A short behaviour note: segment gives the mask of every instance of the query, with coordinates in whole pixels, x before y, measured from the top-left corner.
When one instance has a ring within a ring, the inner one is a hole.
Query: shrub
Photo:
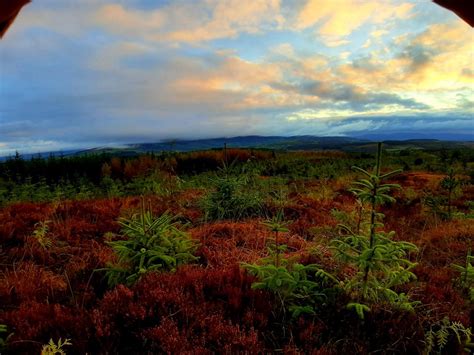
[[[288,231],[286,224],[283,220],[282,213],[278,213],[272,220],[263,223],[269,230],[273,232],[275,237],[274,244],[269,248],[270,252],[270,256],[261,260],[261,264],[242,264],[252,275],[256,276],[259,281],[253,283],[252,288],[270,291],[276,294],[284,309],[290,311],[294,319],[304,313],[309,314],[315,314],[316,309],[328,300],[328,296],[335,291],[330,286],[337,281],[334,277],[322,270],[319,265],[314,264],[304,265],[282,256],[281,253],[286,250],[286,246],[279,243],[279,233]]]
[[[57,343],[55,343],[51,338],[49,342],[49,343],[43,346],[41,351],[41,355],[66,355],[66,353],[64,349],[64,346],[72,345],[72,344],[69,339],[62,340],[60,337]]]
[[[6,325],[2,324],[0,324],[0,351],[2,351],[6,349],[9,336],[7,335],[8,333],[8,329]]]
[[[270,291],[276,294],[277,298],[281,303],[284,309],[290,311],[293,318],[297,318],[302,314],[316,314],[316,310],[322,305],[328,302],[330,294],[334,294],[334,289],[330,286],[337,281],[332,276],[321,269],[319,265],[314,264],[304,265],[294,262],[287,258],[281,257],[279,266],[273,264],[273,257],[267,259],[263,259],[261,265],[255,264],[243,264],[243,267],[248,270],[250,274],[256,276],[259,281],[253,283],[252,288]]]
[[[75,353],[89,353],[88,348],[93,341],[92,336],[93,325],[86,310],[73,306],[66,306],[55,303],[40,303],[32,301],[30,302],[23,302],[19,307],[7,311],[1,314],[5,321],[14,332],[8,344],[9,350],[14,354],[40,354],[41,346],[50,339],[58,339],[63,336],[74,339]]]
[[[454,321],[450,321],[448,317],[444,317],[441,322],[439,322],[430,328],[426,334],[425,339],[426,346],[425,350],[426,354],[441,353],[443,350],[454,337],[457,341],[457,343],[463,347],[466,353],[470,353],[474,348],[474,343],[471,342],[472,330],[464,326],[462,323]]]
[[[241,271],[239,267],[223,267],[211,269],[185,265],[173,273],[147,273],[131,288],[120,285],[106,293],[93,313],[94,327],[99,342],[101,353],[184,353],[191,354],[224,353],[228,354],[241,353],[264,353],[260,330],[265,329],[272,309],[269,299],[262,297],[261,292],[251,290],[250,286],[253,278]]]
[[[125,219],[119,221],[125,239],[107,242],[115,252],[119,262],[110,265],[104,269],[110,286],[120,283],[132,284],[147,272],[156,270],[173,271],[180,265],[197,259],[193,254],[197,246],[195,242],[184,232],[179,229],[174,217],[166,213],[157,218],[143,208],[141,214],[133,217],[129,220]]]
[[[441,188],[446,191],[447,195],[446,207],[447,209],[447,217],[450,219],[452,216],[452,202],[453,194],[456,188],[459,184],[459,180],[455,178],[454,170],[450,169],[447,175],[441,180],[440,185]]]
[[[474,265],[473,267],[474,256],[472,256],[470,250],[469,250],[466,257],[466,261],[464,266],[455,264],[452,264],[453,269],[461,273],[458,281],[461,288],[466,291],[469,299],[474,304]]]
[[[239,220],[247,217],[258,216],[263,213],[263,197],[256,187],[252,185],[251,178],[245,175],[235,176],[230,176],[227,175],[218,177],[214,180],[215,190],[205,196],[201,203],[205,216],[205,220],[217,220],[226,219]]]
[[[15,266],[10,269],[5,269],[0,275],[0,302],[5,301],[10,304],[20,302],[36,300],[41,301],[53,301],[57,299],[62,299],[65,295],[67,288],[67,284],[64,277],[31,262],[27,261],[19,264],[19,266]]]
[[[233,222],[225,221],[202,225],[191,230],[193,237],[199,240],[201,245],[197,253],[200,257],[200,262],[208,268],[215,268],[219,269],[229,265],[237,265],[241,262],[253,263],[268,255],[266,248],[269,237],[267,229],[262,224],[257,221],[249,221]],[[301,250],[306,249],[309,243],[302,238],[288,233],[282,233],[279,237],[280,243],[287,245],[290,250]]]
[[[48,233],[49,229],[48,224],[52,221],[46,220],[38,222],[35,226],[36,228],[33,232],[33,236],[41,247],[44,249],[47,249],[53,246],[52,240],[48,237]]]
[[[442,207],[445,203],[445,198],[443,197],[437,196],[427,195],[423,200],[424,205],[427,207],[429,214],[433,219],[436,226],[438,223],[438,219],[439,219],[443,220],[448,219],[448,214],[444,211]]]

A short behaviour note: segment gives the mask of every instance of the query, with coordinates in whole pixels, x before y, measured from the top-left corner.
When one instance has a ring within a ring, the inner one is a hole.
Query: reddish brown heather
[[[431,309],[425,319],[375,307],[363,324],[341,304],[329,314],[320,313],[319,318],[302,318],[288,329],[276,322],[276,305],[271,294],[254,291],[250,287],[254,280],[239,268],[239,262],[254,262],[268,254],[266,247],[275,236],[257,219],[235,222],[225,221],[199,225],[202,214],[197,205],[203,191],[189,190],[166,197],[146,196],[145,201],[156,215],[168,211],[180,215],[183,222],[192,222],[191,236],[200,242],[198,253],[200,260],[196,265],[180,267],[175,274],[150,273],[133,287],[120,286],[108,291],[102,272],[93,272],[114,259],[114,254],[105,242],[107,233],[120,233],[120,226],[117,220],[140,212],[142,200],[138,197],[63,202],[56,204],[16,204],[0,209],[0,259],[2,263],[0,278],[0,324],[6,324],[14,334],[11,339],[11,350],[18,353],[36,352],[50,339],[71,338],[74,345],[72,353],[139,352],[145,349],[159,353],[263,352],[278,348],[290,353],[330,354],[336,347],[330,339],[339,339],[337,350],[362,353],[381,348],[381,344],[396,344],[400,349],[415,352],[422,348],[420,328],[447,315],[468,325],[474,322],[474,313],[453,281],[459,276],[451,268],[452,263],[463,264],[469,246],[474,249],[474,226],[469,219],[431,222],[421,204],[420,196],[427,183],[436,194],[441,176],[430,174],[403,174],[398,180],[404,187],[412,186],[415,196],[401,194],[399,204],[384,207],[386,230],[396,230],[397,238],[418,244],[421,252],[412,256],[419,264],[415,270],[419,280],[410,285],[413,298],[423,302],[421,309]],[[350,213],[355,207],[354,196],[332,183],[333,199],[321,200],[295,193],[285,206],[286,219],[291,220],[290,233],[281,233],[281,243],[288,244],[288,254],[298,256],[303,263],[316,263],[341,274],[354,272],[349,269],[340,269],[328,248],[329,238],[315,238],[313,227],[336,230],[337,221],[331,215],[332,208]],[[49,221],[47,237],[52,245],[44,247],[33,235],[38,222]],[[455,202],[460,207],[472,193],[472,188],[464,187],[463,195]],[[306,185],[309,190],[319,189],[319,182]],[[111,169],[123,169],[118,162],[112,163]],[[364,334],[373,334],[369,345]],[[246,153],[236,152],[242,160]]]
[[[274,237],[262,223],[258,221],[234,222],[219,222],[205,225],[195,228],[190,231],[191,235],[201,243],[201,248],[197,251],[202,263],[213,268],[228,265],[235,265],[241,262],[254,262],[259,259],[268,255],[267,247],[269,243]],[[284,233],[280,235],[280,243],[288,245],[288,251],[291,252],[302,250],[308,247],[308,242],[296,235],[292,235],[288,233]]]

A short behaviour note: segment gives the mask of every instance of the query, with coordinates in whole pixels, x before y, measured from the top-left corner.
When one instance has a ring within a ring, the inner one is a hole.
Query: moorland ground
[[[362,153],[335,151],[284,151],[233,149],[180,153],[146,154],[134,157],[115,157],[104,154],[24,160],[18,155],[0,164],[0,351],[8,353],[38,353],[61,349],[68,353],[255,353],[278,352],[327,354],[338,353],[468,353],[474,319],[474,275],[469,252],[474,248],[474,151],[468,148],[427,150],[399,149],[385,151],[378,167],[375,151]],[[384,174],[398,169],[402,171],[382,179]]]

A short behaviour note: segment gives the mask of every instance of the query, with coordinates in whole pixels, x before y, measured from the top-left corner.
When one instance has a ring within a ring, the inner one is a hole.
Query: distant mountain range
[[[126,144],[119,147],[100,147],[83,150],[71,150],[59,152],[49,152],[34,154],[23,154],[24,159],[28,159],[34,156],[46,157],[52,154],[56,156],[75,156],[85,154],[108,154],[124,156],[131,156],[148,152],[158,152],[169,151],[184,152],[200,150],[221,149],[226,144],[228,148],[252,148],[278,150],[322,150],[367,151],[373,151],[375,147],[375,142],[384,139],[385,149],[417,149],[464,148],[474,148],[474,141],[443,140],[431,139],[388,140],[381,137],[348,137],[344,136],[330,137],[322,137],[305,135],[285,137],[279,136],[241,136],[237,137],[190,140],[172,140],[155,143]]]
[[[153,143],[130,144],[119,150],[126,151],[149,152],[174,151],[184,152],[189,151],[215,149],[222,149],[225,143],[228,148],[255,148],[266,149],[289,150],[311,149],[315,150],[320,149],[338,149],[353,144],[360,144],[365,142],[369,142],[369,140],[347,137],[327,137],[305,136],[293,136],[289,137],[275,136],[238,136],[240,137],[202,139],[196,140],[170,140],[165,142]],[[111,149],[109,148],[95,148],[101,151]]]
[[[391,131],[386,133],[382,132],[372,133],[367,133],[359,135],[354,135],[353,137],[357,138],[373,140],[377,141],[384,140],[417,140],[434,139],[444,141],[474,141],[474,129],[455,133],[447,132],[425,133],[419,132]]]

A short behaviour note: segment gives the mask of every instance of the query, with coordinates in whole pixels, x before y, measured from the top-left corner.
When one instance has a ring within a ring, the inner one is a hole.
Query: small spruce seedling
[[[355,231],[342,224],[341,229],[346,234],[343,238],[335,240],[332,247],[336,254],[340,259],[356,268],[356,274],[343,282],[344,288],[353,300],[347,307],[356,311],[361,319],[364,313],[370,311],[370,304],[380,302],[387,302],[400,308],[408,310],[412,310],[414,303],[409,301],[408,296],[403,293],[398,293],[392,289],[416,277],[411,270],[416,264],[407,259],[407,254],[417,250],[415,245],[407,242],[391,240],[396,232],[384,232],[382,220],[384,216],[378,210],[378,206],[395,200],[389,193],[391,189],[401,187],[396,184],[383,183],[385,180],[399,173],[399,169],[385,174],[381,173],[381,162],[382,146],[379,142],[377,151],[376,164],[374,170],[370,172],[359,167],[352,168],[366,176],[355,182],[355,187],[351,190],[357,197],[361,204],[368,205],[370,213],[370,220],[361,224],[366,227]]]
[[[467,254],[465,264],[464,266],[456,264],[452,264],[452,268],[460,273],[458,281],[462,289],[464,289],[468,296],[470,302],[474,303],[474,257],[471,253],[470,249]]]
[[[450,169],[447,175],[442,179],[439,186],[447,192],[447,199],[446,203],[447,211],[447,218],[451,220],[452,214],[452,204],[453,194],[456,188],[459,184],[459,182],[456,178],[453,169]]]
[[[251,274],[257,277],[258,281],[252,284],[252,288],[266,290],[274,293],[282,306],[283,314],[288,310],[294,319],[303,314],[310,314],[314,315],[319,307],[329,302],[334,293],[333,285],[338,282],[333,276],[321,269],[320,265],[314,264],[304,265],[280,254],[285,251],[287,246],[280,243],[279,237],[279,233],[289,231],[286,227],[288,223],[283,221],[283,213],[279,212],[275,217],[263,223],[270,231],[274,233],[275,241],[273,246],[269,248],[270,256],[266,258],[261,259],[258,264],[251,264],[243,263],[242,266]]]
[[[283,220],[283,211],[279,210],[277,214],[271,219],[267,221],[262,223],[265,226],[272,232],[274,233],[274,249],[273,251],[275,255],[275,266],[280,267],[280,254],[285,251],[287,245],[281,245],[279,238],[280,233],[285,233],[289,231],[287,227],[289,223]]]
[[[110,287],[122,282],[128,285],[134,284],[143,274],[152,271],[174,271],[177,266],[197,260],[193,254],[197,247],[197,243],[190,238],[187,233],[180,230],[174,217],[166,213],[158,217],[154,217],[150,210],[146,210],[143,203],[141,213],[129,220],[123,219],[119,221],[122,228],[122,233],[125,239],[105,242],[112,247],[118,258],[118,263],[110,264],[105,268],[97,271],[105,271]]]

